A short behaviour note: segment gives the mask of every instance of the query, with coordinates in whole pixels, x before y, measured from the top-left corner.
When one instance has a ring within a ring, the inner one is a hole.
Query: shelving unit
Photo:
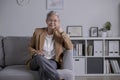
[[[119,75],[120,77],[120,37],[103,37],[105,38],[101,37],[74,37],[70,38],[72,41],[74,45],[73,53],[73,57],[74,69],[75,76],[100,76],[107,75],[105,76],[112,75]]]

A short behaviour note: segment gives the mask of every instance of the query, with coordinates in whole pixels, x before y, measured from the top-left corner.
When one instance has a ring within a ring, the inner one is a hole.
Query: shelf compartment
[[[73,47],[73,56],[85,56],[85,40],[79,40],[81,41],[73,40],[72,39]]]
[[[116,40],[111,39],[113,40],[105,40],[105,56],[116,57],[120,56],[120,40],[114,39]]]
[[[103,71],[103,63],[104,65],[103,60],[103,58],[87,58],[87,74],[103,74],[104,69]]]
[[[112,58],[108,57],[106,58],[105,59],[105,64],[104,69],[106,70],[104,70],[106,74],[120,74],[120,58],[118,58],[110,57]]]
[[[92,56],[99,57],[103,57],[104,55],[104,51],[103,40],[87,40],[87,56]]]
[[[85,68],[86,64],[85,66],[86,59],[84,58],[73,58],[73,62],[74,66],[73,65],[74,69],[74,72],[75,76],[79,76],[85,74],[86,70]]]

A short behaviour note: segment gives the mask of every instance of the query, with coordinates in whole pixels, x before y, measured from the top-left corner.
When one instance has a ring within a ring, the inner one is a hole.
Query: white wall
[[[66,26],[69,25],[82,25],[83,27],[83,36],[88,36],[89,30],[90,27],[93,26],[102,27],[103,25],[106,21],[110,21],[112,24],[112,29],[110,32],[112,36],[119,36],[120,23],[120,0],[64,0],[64,9],[62,10],[57,10],[60,15],[61,21],[61,23],[64,29],[66,29]],[[46,11],[46,0],[30,0],[30,3],[27,5],[22,7],[17,5],[16,0],[0,0],[0,35],[7,36],[30,36],[32,35],[35,28],[38,27],[46,27],[45,18],[48,11],[47,9]]]

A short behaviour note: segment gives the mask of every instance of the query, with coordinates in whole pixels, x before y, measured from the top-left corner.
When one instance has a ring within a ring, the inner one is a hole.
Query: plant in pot
[[[108,21],[104,24],[103,28],[100,28],[99,31],[102,31],[102,37],[104,37],[108,36],[107,32],[111,30],[111,26],[112,26],[110,22]]]

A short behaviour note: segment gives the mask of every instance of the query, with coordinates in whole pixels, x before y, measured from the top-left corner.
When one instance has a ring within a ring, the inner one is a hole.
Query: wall
[[[103,25],[106,21],[110,21],[112,24],[112,29],[109,33],[113,36],[119,36],[120,23],[120,0],[64,0],[64,9],[62,10],[57,10],[60,15],[61,20],[61,24],[65,31],[67,25],[82,25],[83,27],[83,36],[88,36],[89,30],[89,28],[93,26],[102,27]],[[16,0],[0,0],[0,35],[7,36],[31,36],[33,32],[36,27],[45,27],[46,25],[45,21],[46,15],[49,10],[46,10],[46,0],[30,0],[30,2],[28,5],[24,6],[18,6],[18,3],[17,5]]]

